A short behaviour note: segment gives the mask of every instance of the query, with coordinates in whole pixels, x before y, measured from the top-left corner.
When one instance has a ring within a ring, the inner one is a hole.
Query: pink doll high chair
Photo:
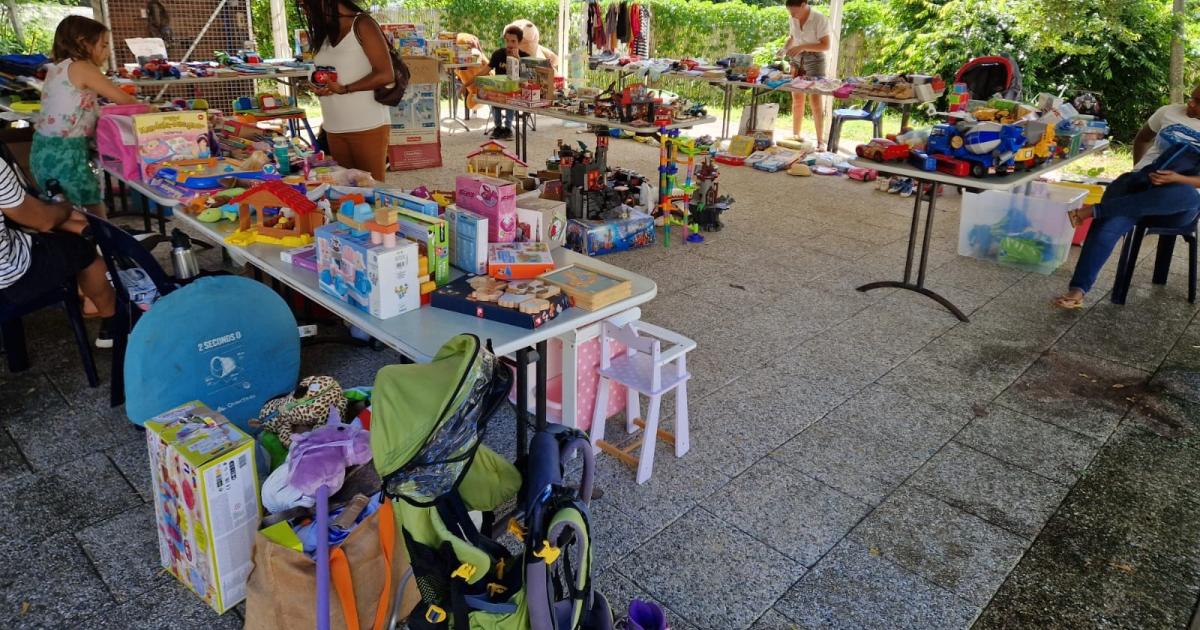
[[[687,382],[690,378],[686,365],[686,354],[697,346],[693,340],[650,323],[635,321],[620,327],[606,321],[602,325],[600,378],[591,430],[591,436],[594,452],[604,451],[637,469],[636,480],[638,484],[644,483],[651,477],[656,440],[660,439],[674,445],[676,458],[683,456],[690,449],[687,402]],[[612,381],[627,387],[626,431],[633,434],[640,426],[644,431],[642,438],[622,449],[604,440],[605,414]],[[662,395],[676,390],[675,434],[658,429]],[[626,353],[610,359],[610,345],[613,340],[626,346]],[[647,416],[644,423],[640,417],[640,395],[649,396]],[[632,452],[640,447],[640,453],[636,458]]]

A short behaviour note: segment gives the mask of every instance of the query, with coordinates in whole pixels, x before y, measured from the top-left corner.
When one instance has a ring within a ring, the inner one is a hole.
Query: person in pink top
[[[136,98],[120,89],[105,77],[100,68],[108,60],[110,46],[105,25],[89,18],[73,15],[64,19],[55,30],[51,63],[47,65],[39,116],[36,121],[30,159],[32,174],[38,185],[45,190],[53,180],[72,203],[86,207],[94,214],[105,216],[99,181],[91,167],[89,141],[94,136],[101,97],[118,104],[136,103]]]

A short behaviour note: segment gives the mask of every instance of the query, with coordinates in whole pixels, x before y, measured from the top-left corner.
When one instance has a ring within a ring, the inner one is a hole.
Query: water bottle
[[[276,160],[279,175],[286,176],[290,173],[289,144],[286,138],[278,137],[274,139],[274,155]]]
[[[171,238],[172,248],[171,259],[175,278],[180,281],[186,280],[196,277],[199,273],[199,266],[191,246],[191,238],[186,234],[177,228],[172,231]]]

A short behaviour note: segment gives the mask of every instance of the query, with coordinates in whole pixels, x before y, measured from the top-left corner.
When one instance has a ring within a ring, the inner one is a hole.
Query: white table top
[[[132,79],[132,83],[140,87],[169,87],[173,85],[187,85],[205,83],[214,83],[247,80],[272,79],[307,77],[311,74],[311,70],[303,69],[281,69],[271,73],[262,73],[256,74],[250,73],[242,74],[234,73],[203,77],[185,77],[177,79]]]
[[[771,87],[763,84],[740,81],[731,81],[726,78],[713,78],[676,71],[663,72],[661,78],[701,81],[715,85],[733,87],[744,89],[756,89],[766,91],[775,91],[833,96],[829,93],[810,89],[801,89],[793,87],[788,83],[775,87]],[[898,105],[906,105],[919,104],[927,101],[915,98],[899,99],[888,97],[857,94],[851,94],[847,99],[858,99]],[[630,75],[635,74],[624,66],[596,65],[592,69],[618,73],[619,74]],[[932,100],[939,98],[943,95],[944,91],[935,94]]]
[[[144,182],[140,180],[129,180],[121,176],[120,174],[112,164],[101,161],[100,164],[101,168],[115,180],[119,181],[127,185],[131,189],[136,191],[152,201],[166,208],[173,208],[182,204],[182,200],[166,196],[150,187]]]
[[[319,287],[316,273],[281,261],[279,254],[285,248],[262,244],[240,247],[225,244],[224,239],[235,227],[228,221],[211,224],[201,222],[181,211],[174,219],[205,240],[245,257],[251,264],[361,329],[379,341],[415,361],[429,362],[445,342],[457,334],[472,333],[485,342],[490,340],[496,355],[508,355],[537,343],[590,325],[643,304],[657,296],[657,285],[650,279],[562,248],[554,249],[553,254],[556,265],[583,264],[602,272],[630,280],[633,286],[630,297],[595,311],[571,308],[539,328],[530,330],[428,306],[388,319],[375,318],[323,292]]]
[[[568,121],[628,131],[635,133],[655,133],[661,128],[653,125],[647,126],[635,126],[608,119],[572,114],[551,108],[533,108],[479,99],[477,100],[481,104]],[[710,116],[674,123],[665,127],[666,130],[686,129],[705,124],[716,122],[717,118]]]
[[[1069,158],[1049,162],[1028,171],[1021,171],[1003,176],[989,175],[983,178],[967,177],[958,177],[936,171],[932,172],[923,170],[904,162],[876,162],[872,160],[856,159],[850,162],[855,166],[874,169],[883,174],[895,175],[919,180],[943,183],[968,189],[1006,191],[1031,182],[1045,174],[1062,168],[1089,155],[1102,151],[1107,148],[1109,143],[1105,140],[1097,143],[1092,147],[1084,150]]]

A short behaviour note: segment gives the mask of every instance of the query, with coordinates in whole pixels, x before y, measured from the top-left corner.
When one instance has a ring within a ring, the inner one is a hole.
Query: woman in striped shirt
[[[106,277],[106,266],[96,252],[95,246],[78,233],[87,220],[69,204],[48,204],[26,194],[11,167],[6,161],[0,159],[0,301],[16,304],[31,302],[50,290],[60,286],[71,277],[75,277],[83,294],[93,302],[106,324],[115,312],[115,292]],[[17,229],[18,224],[37,233],[30,233]]]

